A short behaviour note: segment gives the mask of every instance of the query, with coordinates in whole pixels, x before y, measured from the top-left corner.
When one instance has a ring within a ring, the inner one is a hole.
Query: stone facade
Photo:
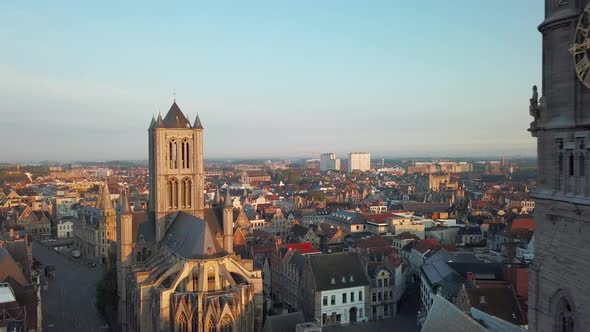
[[[203,128],[198,116],[192,126],[175,102],[164,118],[153,119],[149,129],[149,163],[150,197],[147,212],[140,206],[131,211],[126,190],[121,193],[117,222],[117,272],[119,304],[118,320],[122,331],[174,331],[187,332],[210,331],[257,331],[262,329],[263,311],[263,288],[261,271],[254,269],[252,260],[243,259],[233,251],[234,235],[237,229],[234,225],[234,209],[227,189],[223,206],[204,207]]]
[[[531,100],[531,113],[534,117],[530,130],[538,142],[538,187],[534,193],[536,226],[535,237],[535,256],[529,276],[529,331],[590,331],[590,284],[588,280],[590,269],[587,260],[590,249],[587,244],[590,231],[590,166],[588,159],[590,132],[587,127],[590,122],[590,90],[577,78],[575,62],[569,50],[575,42],[574,36],[585,7],[589,5],[589,0],[567,1],[545,0],[545,19],[538,28],[543,35],[543,76],[541,97],[537,102],[536,93]],[[587,48],[577,57],[588,58]]]

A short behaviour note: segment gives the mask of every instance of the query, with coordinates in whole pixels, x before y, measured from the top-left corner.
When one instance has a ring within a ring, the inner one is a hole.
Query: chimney
[[[468,282],[470,285],[474,285],[475,283],[475,278],[474,273],[470,272],[467,272],[466,274],[466,278]]]

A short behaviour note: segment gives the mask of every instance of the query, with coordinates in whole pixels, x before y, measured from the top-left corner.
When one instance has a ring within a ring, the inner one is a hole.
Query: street
[[[54,277],[48,280],[48,290],[42,291],[43,331],[57,331],[61,332],[72,331],[110,331],[95,305],[95,293],[96,283],[101,279],[101,269],[88,267],[77,263],[34,241],[32,245],[33,256],[38,262],[46,266],[55,265]]]

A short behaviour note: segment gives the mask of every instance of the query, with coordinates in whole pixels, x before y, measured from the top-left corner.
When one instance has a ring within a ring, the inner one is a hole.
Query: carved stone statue
[[[538,120],[540,117],[540,108],[538,96],[537,87],[535,84],[532,89],[533,89],[533,94],[531,98],[530,99],[530,105],[529,107],[530,115],[534,117],[535,120]]]

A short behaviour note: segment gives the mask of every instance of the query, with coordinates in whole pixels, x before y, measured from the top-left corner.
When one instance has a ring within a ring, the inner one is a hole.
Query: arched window
[[[207,332],[215,332],[217,331],[215,319],[212,317],[211,316],[207,325]]]
[[[181,207],[183,210],[186,206],[186,179],[181,182],[180,195],[180,199]]]
[[[169,207],[170,209],[174,209],[178,208],[178,181],[174,178],[173,178],[169,180],[168,190],[169,188],[168,197],[169,203]]]
[[[574,332],[574,327],[573,312],[571,306],[565,297],[564,297],[559,300],[557,307],[557,315],[555,325],[555,331],[560,332]]]
[[[142,252],[142,256],[143,260],[146,260],[147,258],[147,249],[144,247],[141,252]]]
[[[178,167],[178,143],[175,141],[173,141],[172,144],[172,157],[173,169],[177,169]]]
[[[222,319],[221,321],[220,328],[220,332],[233,332],[233,324],[232,320],[230,316],[226,314]]]
[[[136,256],[136,262],[141,262],[142,260],[142,256],[140,251],[137,251]]]
[[[177,321],[177,331],[180,332],[188,332],[188,321],[186,316],[183,311],[183,313],[180,314]]]
[[[181,188],[182,196],[181,200],[183,208],[191,208],[192,194],[192,183],[191,179],[187,178],[186,177],[183,181]]]
[[[186,168],[186,152],[185,145],[186,145],[185,141],[182,141],[180,145],[181,149],[181,167],[182,169]]]
[[[584,154],[580,154],[579,157],[579,176],[585,176],[585,158]]]
[[[208,291],[214,291],[216,287],[215,286],[215,270],[211,267],[208,271],[207,279],[208,283]]]
[[[172,182],[170,181],[168,181],[167,186],[168,204],[168,208],[171,209],[172,209],[173,203],[172,184]]]
[[[194,292],[197,292],[199,290],[198,277],[198,271],[194,271],[193,273],[192,280],[192,287]]]
[[[570,176],[574,176],[574,156],[575,155],[571,154],[569,156],[569,174]]]
[[[187,169],[190,168],[190,144],[187,140],[185,143],[186,154],[186,167]]]

